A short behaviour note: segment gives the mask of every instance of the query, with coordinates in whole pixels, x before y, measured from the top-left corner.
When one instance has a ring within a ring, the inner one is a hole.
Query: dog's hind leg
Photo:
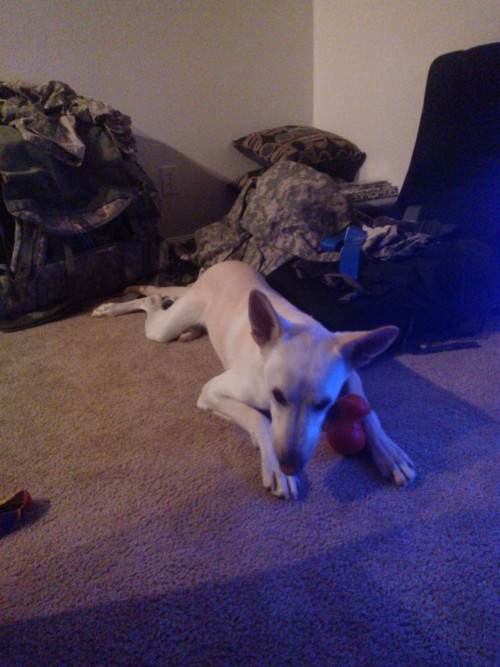
[[[94,317],[115,316],[140,311],[146,312],[145,334],[148,339],[160,342],[168,342],[176,339],[185,334],[183,340],[189,340],[200,335],[203,324],[203,304],[189,293],[172,304],[167,310],[163,309],[162,295],[155,294],[130,301],[105,303],[95,309],[92,314]]]
[[[92,317],[101,317],[116,316],[136,312],[143,311],[147,313],[155,310],[162,309],[162,300],[160,296],[141,298],[124,301],[114,301],[102,304],[94,309],[92,313]]]

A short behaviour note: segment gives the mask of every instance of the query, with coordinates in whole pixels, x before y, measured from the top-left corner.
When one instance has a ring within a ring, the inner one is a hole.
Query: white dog
[[[142,310],[147,313],[145,332],[149,339],[161,342],[192,339],[206,329],[212,344],[226,371],[204,384],[197,404],[199,408],[211,410],[245,429],[261,453],[263,485],[279,497],[297,498],[297,475],[310,459],[315,449],[327,411],[336,401],[342,388],[364,397],[361,381],[355,369],[369,362],[388,348],[398,335],[398,329],[390,325],[369,332],[331,333],[315,320],[297,309],[271,288],[260,274],[244,263],[229,261],[210,267],[189,287],[132,287],[126,290],[147,296],[133,301],[103,304],[93,311],[93,316],[112,316]],[[413,464],[407,456],[385,433],[373,410],[363,421],[369,447],[379,471],[400,486],[414,478]],[[162,306],[164,297],[176,301],[165,311]]]

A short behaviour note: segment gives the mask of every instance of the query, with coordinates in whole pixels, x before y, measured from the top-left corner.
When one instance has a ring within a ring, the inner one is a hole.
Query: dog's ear
[[[249,317],[252,337],[259,346],[274,342],[281,336],[283,331],[279,317],[268,298],[264,293],[258,290],[252,290],[249,296]]]
[[[335,343],[338,350],[351,367],[356,368],[366,365],[389,348],[396,339],[399,334],[399,328],[395,326],[385,326],[366,332],[352,332],[336,334],[335,339]]]

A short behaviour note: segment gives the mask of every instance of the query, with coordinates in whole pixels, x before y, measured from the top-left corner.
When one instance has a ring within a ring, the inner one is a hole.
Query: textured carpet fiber
[[[145,340],[142,314],[99,320],[83,315],[13,334],[0,334],[0,497],[25,486],[37,504],[20,527],[0,538],[0,665],[177,665],[314,666],[493,665],[498,662],[498,445],[500,441],[498,391],[500,334],[490,330],[478,337],[476,348],[385,359],[363,372],[367,393],[387,429],[415,461],[418,477],[412,486],[398,490],[380,479],[366,454],[343,460],[322,441],[302,481],[302,497],[296,503],[277,500],[261,487],[259,461],[245,434],[229,423],[194,408],[201,385],[221,369],[207,339],[165,346]]]

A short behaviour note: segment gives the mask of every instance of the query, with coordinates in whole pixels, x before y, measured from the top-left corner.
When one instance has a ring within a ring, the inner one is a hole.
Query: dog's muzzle
[[[280,468],[283,473],[288,476],[294,476],[301,472],[304,467],[305,463],[302,456],[298,454],[294,453],[289,453],[285,456],[279,457],[279,462]]]
[[[288,476],[293,476],[297,475],[300,471],[300,469],[295,467],[280,464],[280,468],[283,473]]]

